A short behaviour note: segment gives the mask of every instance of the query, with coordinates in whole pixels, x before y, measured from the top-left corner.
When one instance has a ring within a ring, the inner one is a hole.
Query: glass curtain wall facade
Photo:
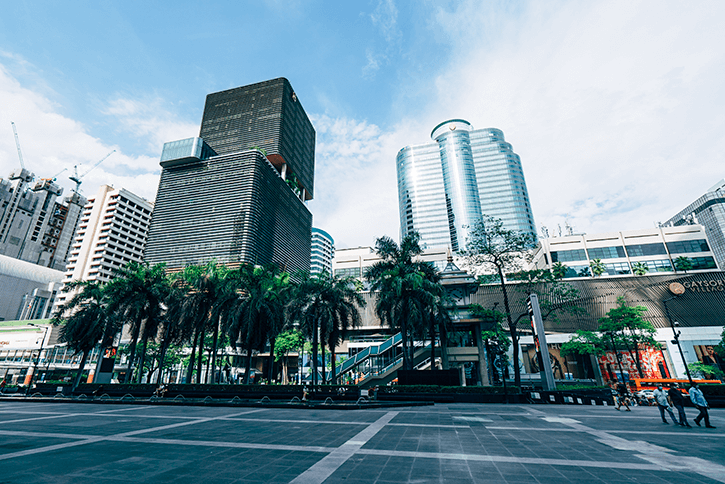
[[[692,224],[699,224],[705,227],[712,251],[719,266],[725,269],[725,180],[721,180],[703,195],[687,207],[668,220],[664,225],[681,226]]]
[[[512,150],[511,145],[504,141],[503,133],[497,129],[474,130],[468,121],[454,119],[442,123],[433,129],[431,137],[435,142],[402,148],[397,155],[399,206],[402,237],[416,230],[421,236],[421,242],[429,247],[445,246],[457,251],[464,249],[471,225],[485,215],[502,219],[506,228],[530,234],[536,239],[536,231],[520,159]]]
[[[313,227],[311,230],[311,247],[310,274],[320,274],[325,271],[332,276],[332,263],[335,253],[334,240],[328,233],[321,229]]]

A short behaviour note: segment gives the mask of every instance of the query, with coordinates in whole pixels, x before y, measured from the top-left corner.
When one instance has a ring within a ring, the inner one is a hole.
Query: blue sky
[[[158,158],[163,142],[198,134],[205,94],[284,75],[290,80],[317,130],[315,199],[309,203],[316,225],[332,234],[339,248],[372,244],[381,235],[399,236],[394,156],[405,145],[426,142],[433,126],[448,118],[465,118],[477,128],[499,127],[522,159],[537,224],[554,229],[568,218],[577,231],[590,233],[647,227],[674,214],[723,177],[725,43],[723,2],[501,2],[471,1],[441,2],[377,0],[363,2],[281,1],[251,2],[5,2],[0,20],[0,177],[18,165],[10,121],[16,122],[27,167],[43,178],[77,165],[81,174],[113,149],[118,151],[86,177],[82,191],[91,196],[102,182],[126,188],[153,201],[158,181]],[[57,178],[68,189],[67,171]]]

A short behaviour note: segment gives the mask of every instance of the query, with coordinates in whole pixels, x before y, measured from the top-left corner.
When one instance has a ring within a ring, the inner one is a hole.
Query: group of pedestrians
[[[687,421],[684,408],[685,400],[677,382],[675,382],[666,392],[661,384],[653,393],[655,401],[659,409],[663,423],[669,424],[665,416],[666,410],[674,423],[689,428],[693,427]],[[693,421],[700,427],[700,422],[704,420],[706,428],[716,428],[710,424],[708,410],[709,406],[702,392],[694,382],[689,390],[689,397],[694,406],[699,410],[699,414]],[[675,407],[679,415],[679,419],[675,417],[671,407]]]

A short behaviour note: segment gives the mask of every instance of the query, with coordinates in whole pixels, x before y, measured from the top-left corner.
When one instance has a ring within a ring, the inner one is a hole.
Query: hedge
[[[442,394],[503,394],[505,389],[501,386],[449,386],[427,385],[396,385],[392,386],[387,386],[379,387],[379,393],[384,393],[388,394],[397,393],[419,393]],[[507,392],[511,394],[521,393],[519,387],[511,386],[507,386]]]

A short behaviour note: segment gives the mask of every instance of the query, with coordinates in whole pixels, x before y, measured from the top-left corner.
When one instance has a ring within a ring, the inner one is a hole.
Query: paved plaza
[[[613,407],[591,406],[459,404],[363,410],[342,410],[208,407],[17,402],[0,401],[0,483],[114,483],[118,482],[179,483],[540,483],[725,483],[725,409],[715,409],[711,412],[714,429],[686,429],[662,423],[655,407],[634,407],[632,412],[617,412]],[[696,413],[688,408],[690,421]]]

